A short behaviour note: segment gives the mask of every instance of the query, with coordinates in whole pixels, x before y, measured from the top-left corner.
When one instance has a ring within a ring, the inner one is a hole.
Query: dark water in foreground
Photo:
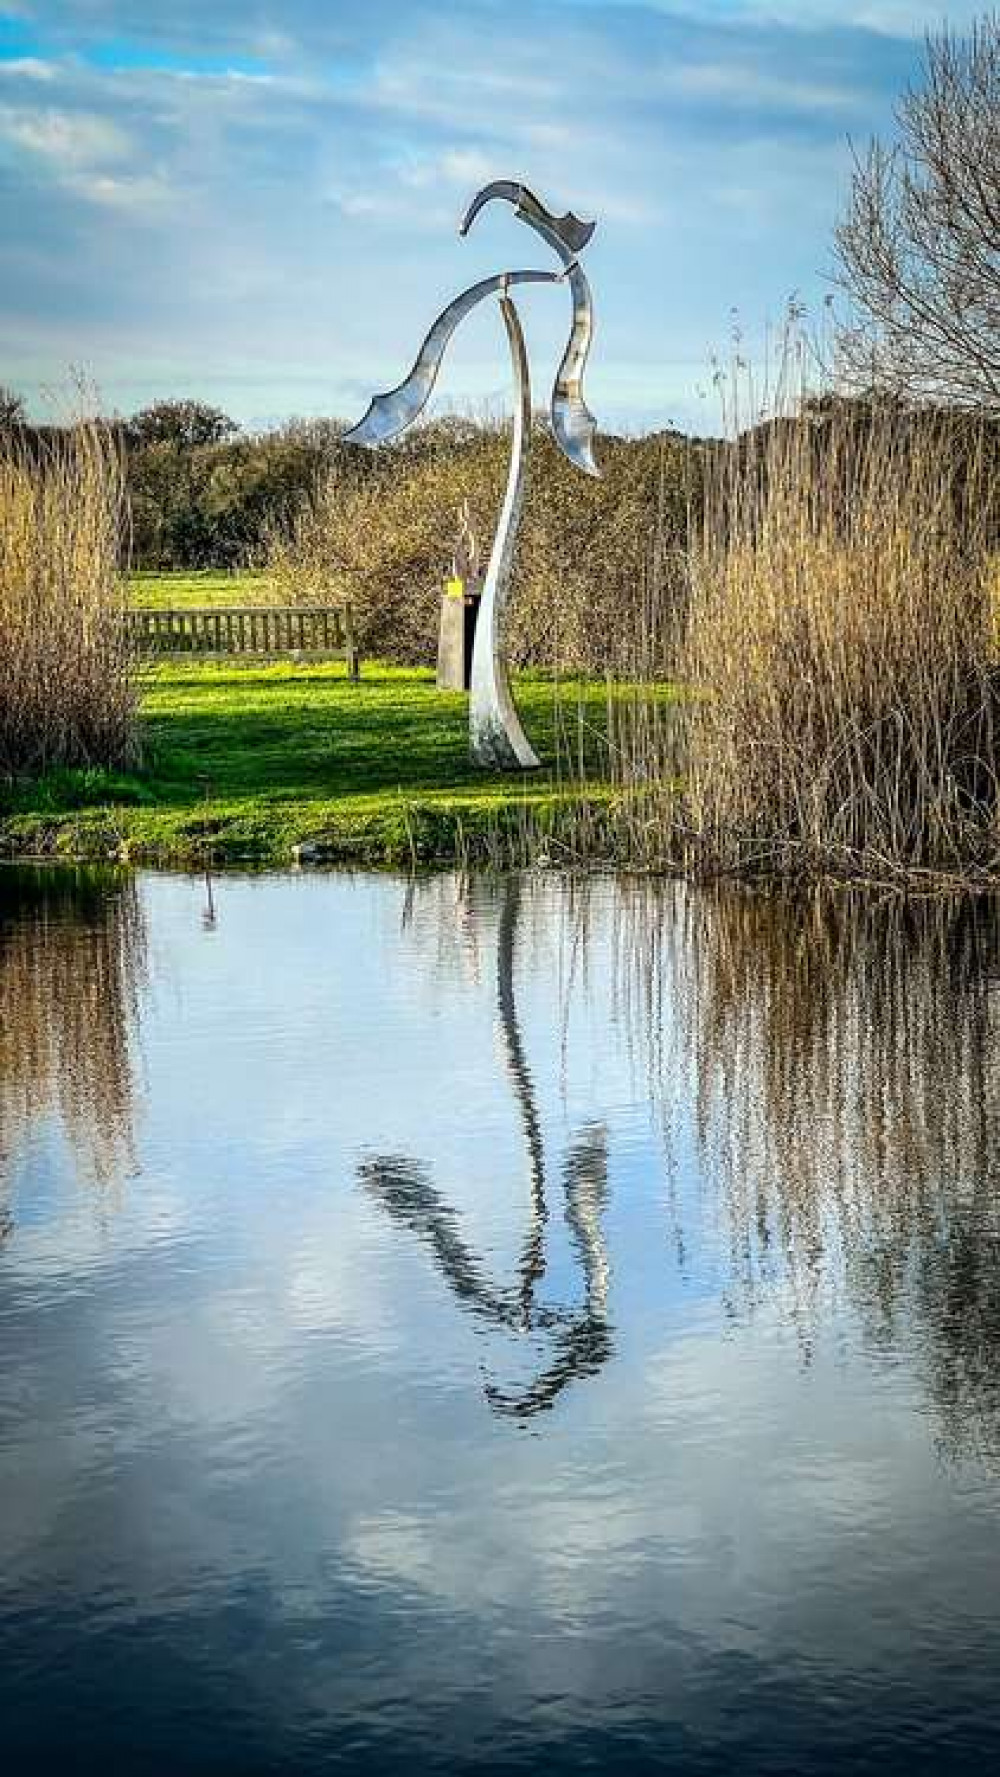
[[[1000,946],[996,907],[805,902],[539,879],[405,884],[383,878],[268,878],[215,884],[213,923],[199,882],[38,876],[0,873],[0,1757],[9,1772],[217,1773],[380,1771],[983,1772],[1000,1758]]]

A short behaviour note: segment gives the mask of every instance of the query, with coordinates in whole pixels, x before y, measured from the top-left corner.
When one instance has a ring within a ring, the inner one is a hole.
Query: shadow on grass
[[[369,671],[359,686],[336,677],[296,676],[295,670],[245,672],[217,678],[189,669],[175,672],[152,688],[148,702],[146,767],[140,778],[159,806],[184,806],[199,798],[265,797],[269,800],[372,797],[401,790],[439,791],[509,787],[511,778],[479,771],[468,758],[467,703],[462,695],[438,693],[430,675]],[[543,681],[527,680],[519,688],[518,699],[544,765],[550,769],[556,756],[553,687]]]
[[[486,846],[508,827],[521,834],[527,807],[540,812],[580,780],[579,734],[584,730],[595,783],[606,755],[606,693],[603,685],[555,686],[550,679],[528,675],[517,683],[517,701],[544,768],[537,773],[504,775],[477,771],[468,758],[467,698],[437,691],[431,672],[370,666],[359,685],[328,664],[237,667],[185,662],[151,672],[145,683],[142,764],[134,773],[71,769],[14,785],[0,798],[1,842],[13,854],[170,860],[259,858],[288,859],[299,842],[320,836],[330,857],[377,863],[464,856],[478,833]],[[559,752],[575,761],[570,771],[556,772],[557,728],[564,732]]]

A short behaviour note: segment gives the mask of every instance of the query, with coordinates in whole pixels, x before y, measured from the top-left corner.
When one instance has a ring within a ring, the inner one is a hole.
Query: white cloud
[[[462,185],[474,185],[485,183],[492,175],[492,165],[489,157],[484,151],[473,149],[453,149],[441,155],[439,163],[441,176],[450,183]]]
[[[865,0],[845,5],[839,0],[772,0],[753,9],[767,19],[782,24],[816,23],[833,26],[853,25],[887,36],[921,36],[925,31],[938,29],[944,22],[960,30],[975,21],[983,12],[986,0],[917,0]]]
[[[15,80],[30,80],[42,82],[51,82],[56,76],[56,65],[39,57],[25,56],[0,61],[0,78]]]
[[[472,147],[464,148],[454,147],[421,154],[411,154],[401,158],[395,170],[399,183],[411,190],[433,190],[443,186],[474,187],[487,181],[493,174],[495,163],[485,151]]]
[[[758,68],[732,62],[694,63],[672,72],[666,83],[692,98],[729,99],[756,107],[772,106],[779,110],[800,109],[808,111],[850,109],[859,103],[860,93],[845,86],[789,78],[780,74],[770,74]]]
[[[987,0],[733,0],[726,8],[727,19],[735,25],[771,25],[801,30],[858,28],[884,37],[913,38],[946,25],[961,31],[971,25],[988,9]],[[718,25],[723,11],[717,0],[644,0],[648,10]],[[614,5],[617,0],[603,0],[604,4]],[[623,4],[634,4],[636,0],[623,0]]]
[[[181,69],[177,70],[153,70],[153,72],[167,79],[171,78],[187,82],[226,84],[234,86],[274,86],[278,84],[278,77],[268,72],[250,72],[229,68],[222,70]]]
[[[113,209],[145,212],[150,206],[162,204],[172,194],[166,181],[153,174],[145,175],[113,176],[105,173],[77,176],[72,183],[74,190],[91,201]]]
[[[145,213],[170,195],[170,187],[162,172],[141,164],[128,131],[109,117],[89,112],[9,105],[0,105],[0,139],[41,163],[59,186],[84,201],[121,212]]]
[[[432,115],[454,125],[478,106],[491,103],[523,105],[558,100],[564,87],[558,76],[538,74],[536,60],[503,70],[487,62],[480,64],[448,59],[428,59],[405,52],[394,61],[388,57],[379,64],[369,94],[370,100],[387,108]]]
[[[54,108],[35,109],[24,106],[2,105],[0,109],[0,137],[52,164],[58,172],[71,173],[124,160],[131,154],[131,146],[127,133],[110,118],[93,113],[65,111]]]

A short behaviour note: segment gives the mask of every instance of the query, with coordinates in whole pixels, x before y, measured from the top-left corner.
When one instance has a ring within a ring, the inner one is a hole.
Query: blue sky
[[[372,391],[397,382],[436,309],[467,282],[507,266],[545,262],[508,211],[487,212],[468,241],[457,239],[456,220],[475,187],[491,177],[521,178],[554,207],[599,219],[589,258],[600,325],[588,394],[602,422],[616,426],[712,423],[711,354],[727,350],[736,314],[752,355],[793,294],[818,311],[829,288],[831,227],[844,193],[851,139],[890,129],[892,101],[916,70],[922,31],[943,21],[966,25],[983,7],[904,0],[230,0],[0,0],[0,379],[22,390],[40,414],[75,366],[96,383],[107,407],[122,410],[178,393],[214,400],[247,424],[264,424],[293,413],[357,416]],[[488,311],[467,322],[449,358],[441,402],[462,406],[503,401],[503,358],[496,314]],[[542,383],[565,335],[564,293],[541,288],[523,300]]]

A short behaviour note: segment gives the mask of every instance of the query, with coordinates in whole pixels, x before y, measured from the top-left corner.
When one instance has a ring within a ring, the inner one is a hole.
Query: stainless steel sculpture
[[[482,188],[472,201],[459,228],[464,236],[484,206],[495,198],[513,204],[516,216],[528,224],[555,250],[562,264],[562,271],[512,270],[476,283],[449,304],[430,328],[409,375],[397,388],[374,397],[364,417],[345,436],[348,441],[374,447],[399,434],[419,416],[432,392],[448,341],[464,316],[488,295],[497,294],[510,348],[515,396],[512,448],[506,493],[487,569],[474,644],[470,701],[470,750],[475,763],[492,769],[535,768],[540,764],[523,730],[511,696],[503,638],[503,620],[510,587],[524,494],[531,420],[530,376],[522,327],[510,290],[518,284],[568,282],[572,297],[572,323],[569,339],[553,386],[550,409],[554,439],[567,458],[586,474],[600,475],[592,453],[596,423],[583,397],[583,376],[593,331],[593,306],[589,283],[577,259],[596,228],[569,213],[557,218],[525,187],[512,181],[495,181]]]

